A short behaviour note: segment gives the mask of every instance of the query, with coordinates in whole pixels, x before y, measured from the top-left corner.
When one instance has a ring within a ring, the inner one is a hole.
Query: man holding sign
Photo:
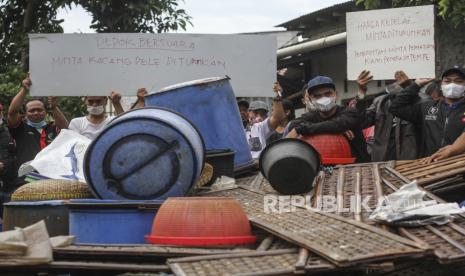
[[[441,89],[445,99],[435,101],[431,99],[419,102],[416,102],[420,89],[434,79],[418,79],[398,95],[392,102],[390,109],[391,113],[400,118],[411,122],[421,127],[424,147],[424,156],[430,156],[441,148],[452,144],[465,130],[465,72],[464,68],[454,67],[445,71],[442,75]]]
[[[406,87],[412,82],[403,71],[396,72],[394,76],[396,81],[386,86],[384,94],[379,96],[374,99],[372,104],[368,107],[366,101],[367,85],[373,78],[369,71],[362,71],[357,80],[359,86],[359,90],[356,107],[361,113],[364,119],[363,128],[375,126],[374,137],[371,154],[371,162],[378,162],[392,160],[411,160],[416,159],[420,149],[419,135],[417,127],[407,121],[401,120],[388,111],[393,99]],[[416,101],[420,100],[419,96]]]
[[[21,89],[13,99],[9,107],[8,114],[8,124],[12,137],[16,140],[17,148],[17,155],[18,165],[34,159],[35,155],[53,141],[60,130],[68,127],[68,122],[59,108],[56,104],[56,100],[53,96],[48,98],[48,106],[38,99],[29,100],[24,104],[24,101],[32,83],[29,76],[22,82]],[[54,121],[47,123],[46,121],[47,107],[51,111]],[[25,117],[20,111],[24,105]]]
[[[99,133],[103,131],[104,127],[114,118],[110,116],[106,116],[105,111],[105,107],[107,104],[108,97],[104,96],[87,96],[84,100],[87,107],[88,114],[89,115],[72,119],[69,125],[69,129],[74,131],[92,140],[96,138]],[[124,112],[120,101],[121,97],[120,93],[112,91],[109,97],[115,109],[116,116]]]

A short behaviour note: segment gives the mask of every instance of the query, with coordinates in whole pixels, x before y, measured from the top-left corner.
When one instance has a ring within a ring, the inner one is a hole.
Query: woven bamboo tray
[[[434,250],[436,256],[441,263],[446,263],[459,262],[465,260],[465,218],[459,217],[455,222],[440,226],[435,226],[431,225],[423,227],[412,228],[408,228],[400,232],[403,236],[419,240],[431,246]],[[407,179],[402,179],[397,172],[391,169],[386,169],[382,174],[382,176],[389,184],[387,189],[393,192],[406,183],[407,183]],[[428,191],[424,191],[427,193],[427,198],[436,200],[439,202],[445,202]]]
[[[232,197],[239,201],[254,225],[293,243],[310,250],[339,266],[348,266],[360,263],[384,260],[406,256],[416,257],[425,255],[425,251],[416,244],[408,240],[370,226],[354,221],[350,221],[341,217],[299,208],[293,212],[283,213],[265,213],[263,195],[243,189],[237,189],[213,193],[208,196],[217,196]]]
[[[299,261],[299,251],[296,249],[285,249],[263,252],[244,253],[209,256],[190,257],[175,259],[169,259],[168,264],[174,274],[179,276],[192,275],[216,276],[219,275],[253,275],[257,276],[268,275],[290,275],[294,274],[296,265]]]
[[[413,228],[397,228],[396,231],[401,235],[408,238],[425,247],[433,248],[436,256],[441,263],[459,262],[464,260],[465,248],[465,218],[459,218],[456,222],[441,226],[429,226]],[[377,170],[377,173],[373,172],[372,175],[378,175],[381,182],[381,189],[377,189],[379,180],[370,181],[372,188],[370,189],[374,198],[392,193],[410,181],[403,175],[397,171],[389,167],[387,163],[385,164],[371,165],[373,171]],[[340,169],[344,170],[344,175],[349,170],[361,170],[354,166],[340,167],[334,171],[332,175],[325,175],[325,181],[321,182],[317,189],[317,196],[321,196],[329,194],[336,194],[338,185],[337,176],[341,174]],[[428,197],[441,202],[442,200],[431,193],[427,192]],[[357,219],[357,213],[349,213],[343,215]],[[344,186],[355,186],[349,182],[346,181]],[[361,216],[363,222],[365,217]]]
[[[361,206],[364,205],[372,210],[376,208],[378,201],[383,195],[381,180],[379,172],[379,164],[374,163],[358,166],[347,166],[335,168],[332,173],[325,173],[321,180],[317,182],[315,189],[315,195],[312,201],[313,208],[319,208],[324,212],[328,212],[348,218],[363,222],[372,225],[377,224],[369,218],[370,213]],[[324,199],[327,195],[336,198],[336,209],[329,209],[330,206],[326,205]]]
[[[20,187],[12,194],[11,199],[13,201],[29,201],[52,200],[78,199],[87,198],[95,198],[91,193],[87,184],[82,182],[56,179],[46,179],[28,183]]]

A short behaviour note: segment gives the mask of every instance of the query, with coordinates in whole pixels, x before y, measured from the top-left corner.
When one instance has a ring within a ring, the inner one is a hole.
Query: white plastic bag
[[[439,203],[434,200],[424,200],[425,192],[419,188],[416,181],[410,183],[403,186],[397,191],[385,197],[381,203],[377,207],[370,216],[370,219],[390,224],[402,226],[417,226],[431,224],[431,223],[442,224],[449,222],[453,219],[452,215],[463,213],[465,212],[465,208],[460,208],[457,203]]]
[[[60,133],[54,140],[54,141],[36,155],[35,159],[29,164],[42,175],[54,179],[63,179],[85,181],[83,170],[83,163],[85,152],[91,141],[90,139],[75,132],[70,130],[64,129]]]

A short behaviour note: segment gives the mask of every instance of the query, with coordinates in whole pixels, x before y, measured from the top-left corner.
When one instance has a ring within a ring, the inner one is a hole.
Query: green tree
[[[166,32],[172,30],[185,29],[191,18],[184,9],[178,9],[178,0],[135,0],[131,1],[115,0],[92,0],[88,1],[80,0],[0,0],[0,46],[2,50],[0,57],[0,102],[7,105],[13,96],[17,93],[21,80],[25,77],[28,70],[28,33],[62,33],[64,29],[59,25],[64,21],[57,18],[57,10],[62,7],[74,8],[75,4],[80,5],[90,13],[93,19],[90,27],[99,32]],[[68,119],[85,114],[85,107],[79,97],[63,97],[58,101]]]
[[[0,57],[0,72],[3,73],[11,66],[18,65],[22,66],[23,70],[27,72],[28,66],[28,39],[27,34],[32,32],[39,33],[49,33],[64,32],[60,24],[64,20],[57,20],[56,17],[58,8],[64,5],[64,1],[16,0],[0,1],[0,22],[1,26],[0,39],[0,45],[3,53]]]
[[[392,7],[399,7],[412,6],[434,4],[438,6],[438,14],[446,20],[450,21],[456,27],[465,23],[465,1],[461,0],[394,0],[386,2],[392,2]],[[363,4],[366,9],[375,9],[380,7],[387,0],[356,0],[356,4],[359,5]]]
[[[94,29],[98,32],[130,32],[151,33],[158,32],[158,33],[181,29],[185,30],[187,24],[190,24],[191,17],[186,14],[185,10],[178,8],[178,1],[174,0],[135,0],[131,1],[119,0],[93,0],[89,1],[76,1],[85,9],[92,14],[92,24],[90,27]]]

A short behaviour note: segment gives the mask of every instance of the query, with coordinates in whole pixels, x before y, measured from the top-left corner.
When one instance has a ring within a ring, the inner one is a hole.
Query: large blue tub
[[[127,201],[78,199],[72,200],[67,204],[69,211],[69,234],[76,236],[75,243],[80,244],[84,243],[97,244],[141,244],[146,243],[144,236],[150,234],[153,220],[163,201]]]
[[[199,176],[203,167],[205,154],[204,144],[201,136],[193,124],[180,114],[163,108],[147,107],[126,112],[112,120],[104,130],[89,146],[86,152],[84,164],[84,173],[86,180],[95,196],[102,199],[123,200],[145,200],[166,199],[167,197],[184,196]]]
[[[197,126],[204,140],[207,150],[226,149],[232,149],[235,153],[234,167],[236,171],[253,166],[253,161],[245,135],[236,100],[228,77],[222,77],[220,78],[214,78],[204,79],[188,82],[165,88],[158,93],[151,94],[145,97],[145,103],[149,106],[157,106],[164,107],[175,110],[185,116]]]

